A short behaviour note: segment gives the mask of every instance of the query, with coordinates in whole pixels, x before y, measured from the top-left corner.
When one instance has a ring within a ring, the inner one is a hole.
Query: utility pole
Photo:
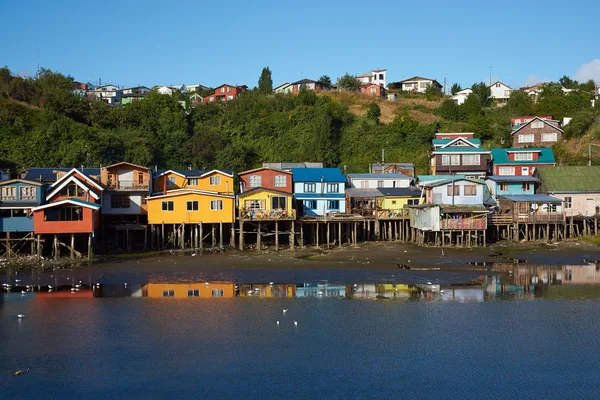
[[[446,83],[447,73],[444,78],[444,92],[443,90],[444,95],[448,94],[446,92]]]

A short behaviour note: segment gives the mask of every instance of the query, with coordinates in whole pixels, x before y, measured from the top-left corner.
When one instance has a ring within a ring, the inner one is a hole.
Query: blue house
[[[16,179],[0,182],[0,231],[9,233],[14,232],[33,232],[33,214],[30,209],[41,205],[43,188],[41,183],[25,180]]]
[[[294,195],[296,200],[302,204],[299,208],[299,215],[311,217],[323,216],[346,212],[345,193],[346,177],[342,174],[338,168],[293,168]]]
[[[537,178],[530,176],[489,176],[485,181],[493,198],[497,201],[497,196],[512,195],[532,195],[535,193],[536,185],[540,182]]]

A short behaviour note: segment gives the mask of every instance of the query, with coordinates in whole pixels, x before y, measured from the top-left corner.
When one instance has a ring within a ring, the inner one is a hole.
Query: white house
[[[172,95],[173,93],[173,89],[167,86],[159,86],[155,87],[155,89],[159,94]]]
[[[425,93],[426,89],[432,85],[436,87],[441,90],[442,89],[442,85],[434,79],[426,78],[416,76],[411,78],[397,82],[391,84],[393,89],[399,89],[403,91]]]
[[[386,87],[387,85],[386,69],[379,70],[373,70],[369,72],[357,76],[357,79],[363,84],[368,84],[372,83],[381,86]]]
[[[122,93],[120,89],[115,85],[110,84],[95,88],[86,92],[87,97],[90,98],[103,101],[110,105],[114,105],[120,103]]]
[[[279,85],[273,89],[274,93],[291,93],[293,90],[292,84],[288,82],[286,82]]]
[[[140,96],[144,96],[149,93],[151,89],[145,86],[136,86],[138,87],[134,87],[126,88],[122,89],[122,96],[135,95]]]
[[[348,182],[351,188],[371,189],[382,188],[407,188],[411,185],[412,177],[405,175],[396,173],[380,174],[359,173],[357,174],[348,174],[347,176]]]
[[[186,85],[185,87],[185,91],[189,93],[193,93],[198,91],[199,90],[207,90],[211,89],[206,86],[199,84],[193,84],[191,85]]]
[[[469,88],[465,89],[458,92],[449,99],[453,100],[457,105],[462,105],[466,100],[466,99],[473,91]]]
[[[491,93],[490,98],[494,99],[498,101],[498,103],[506,103],[510,97],[513,89],[507,85],[499,81],[498,81],[489,86]]]

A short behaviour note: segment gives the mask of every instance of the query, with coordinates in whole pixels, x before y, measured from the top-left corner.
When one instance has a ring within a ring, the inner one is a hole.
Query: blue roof
[[[534,194],[530,195],[522,194],[514,195],[498,195],[499,198],[503,198],[511,201],[518,202],[523,202],[544,203],[562,203],[562,200],[558,198],[543,194]]]
[[[486,178],[495,182],[539,182],[539,179],[536,178],[531,176],[489,176]]]
[[[322,193],[297,193],[293,195],[296,197],[294,198],[301,199],[345,199],[345,194],[339,193],[326,193],[320,194]]]
[[[554,164],[555,162],[554,156],[551,148],[493,148],[491,151],[492,160],[494,165],[517,164],[521,164],[525,165],[530,164],[540,164],[547,163]],[[539,153],[538,160],[525,161],[519,160],[509,160],[508,155],[509,152],[517,152],[521,153],[534,152]]]
[[[70,171],[75,168],[61,168],[30,168],[22,179],[40,182],[40,175],[42,178],[42,182],[53,182],[57,181],[57,177],[55,171],[65,172],[66,173]],[[83,168],[83,170],[80,168],[76,168],[79,171],[88,176],[100,176],[100,168]]]
[[[345,177],[338,168],[293,168],[292,170],[294,182],[320,182],[322,178],[324,182],[334,182],[345,183],[346,179]]]
[[[452,175],[418,175],[418,180],[421,182],[425,182],[438,180],[447,179],[452,179]]]
[[[413,178],[404,174],[394,173],[356,173],[354,174],[347,174],[348,177],[355,179],[407,179],[411,180]]]

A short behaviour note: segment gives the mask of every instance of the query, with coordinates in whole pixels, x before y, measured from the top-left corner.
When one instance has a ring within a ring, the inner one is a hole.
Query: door
[[[522,167],[521,174],[523,176],[529,176],[529,167]]]
[[[134,182],[133,170],[118,170],[118,188],[121,189],[128,189],[132,187]]]
[[[589,198],[587,199],[586,200],[586,206],[585,215],[587,216],[591,216],[595,214],[595,201],[593,198]]]

